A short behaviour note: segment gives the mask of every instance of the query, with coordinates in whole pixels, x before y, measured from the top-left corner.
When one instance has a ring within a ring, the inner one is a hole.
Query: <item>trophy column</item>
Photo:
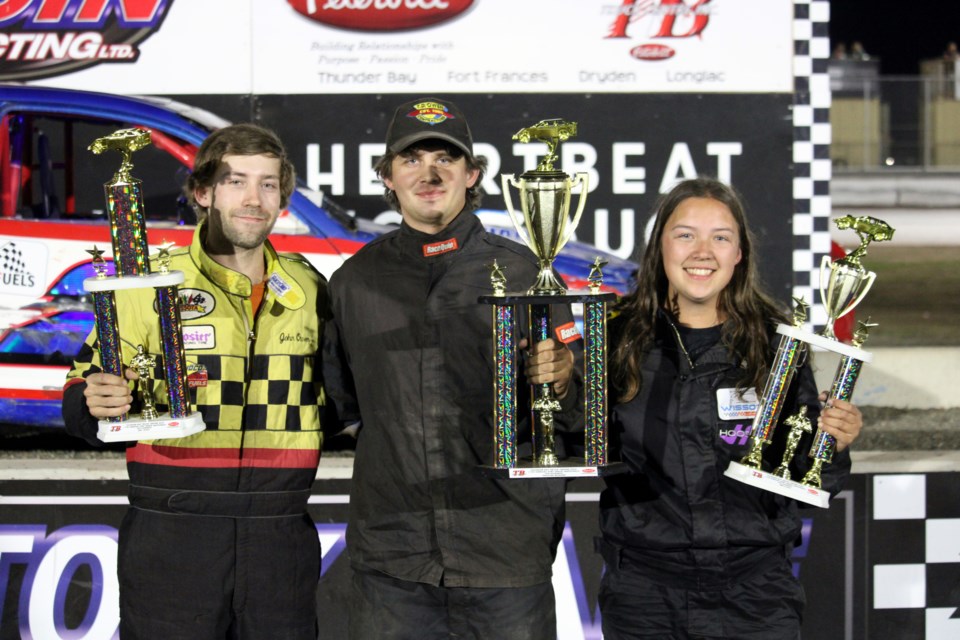
[[[509,469],[517,465],[516,398],[516,348],[514,336],[515,332],[515,309],[513,305],[494,302],[493,309],[494,355],[495,362],[494,373],[494,407],[495,453],[494,468],[499,469]],[[503,295],[502,289],[498,297]]]
[[[168,247],[161,248],[159,273],[151,273],[149,260],[141,181],[131,176],[132,153],[150,144],[150,132],[142,129],[126,129],[97,140],[89,147],[96,154],[112,149],[122,154],[121,166],[111,181],[104,185],[106,204],[110,222],[116,277],[108,277],[101,252],[95,247],[91,252],[96,277],[85,279],[84,288],[93,295],[98,345],[101,353],[101,368],[108,373],[123,376],[124,370],[115,299],[117,290],[153,288],[159,316],[160,340],[169,411],[160,415],[154,410],[153,379],[156,357],[146,351],[146,345],[135,345],[137,353],[128,364],[139,373],[139,398],[144,408],[143,413],[99,421],[98,438],[105,442],[144,440],[183,437],[203,430],[205,426],[199,413],[190,410],[179,302],[178,286],[184,282],[184,273],[168,270]]]

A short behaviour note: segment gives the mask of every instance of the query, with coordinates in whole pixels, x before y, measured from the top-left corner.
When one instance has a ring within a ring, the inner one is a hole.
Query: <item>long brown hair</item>
[[[732,188],[715,179],[702,177],[681,182],[660,200],[653,229],[642,259],[636,289],[620,302],[619,311],[624,317],[623,330],[611,356],[613,381],[620,392],[619,402],[628,401],[636,396],[640,387],[640,365],[653,343],[658,309],[670,310],[669,284],[663,264],[662,239],[667,222],[677,207],[685,200],[692,197],[711,198],[727,206],[737,224],[741,256],[730,281],[720,293],[717,303],[720,316],[725,319],[721,332],[721,340],[731,352],[742,358],[744,365],[743,376],[737,385],[741,388],[752,386],[762,389],[770,365],[769,338],[768,332],[771,322],[786,322],[786,317],[775,301],[763,290],[758,277],[753,252],[753,240],[740,199]]]

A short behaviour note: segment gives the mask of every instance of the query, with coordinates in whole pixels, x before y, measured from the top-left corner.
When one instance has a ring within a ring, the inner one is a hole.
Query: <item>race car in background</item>
[[[81,282],[94,275],[87,251],[96,245],[109,252],[110,238],[102,188],[90,185],[89,175],[97,175],[96,183],[106,182],[119,167],[119,154],[91,155],[86,148],[94,140],[123,128],[139,127],[150,130],[152,145],[133,155],[134,176],[142,180],[148,224],[148,242],[153,250],[167,241],[182,246],[191,242],[195,220],[181,193],[181,186],[192,167],[197,148],[209,133],[230,123],[209,112],[164,98],[136,97],[18,85],[0,85],[0,424],[42,427],[62,426],[60,407],[64,380],[71,363],[93,325],[93,312]],[[279,251],[302,253],[327,277],[363,244],[392,228],[350,215],[321,193],[299,184],[270,238]],[[599,255],[608,263],[604,268],[605,289],[622,293],[628,291],[637,265],[578,242],[568,243],[554,264],[571,288],[583,288],[595,257]],[[478,211],[489,231],[517,238],[504,212]]]

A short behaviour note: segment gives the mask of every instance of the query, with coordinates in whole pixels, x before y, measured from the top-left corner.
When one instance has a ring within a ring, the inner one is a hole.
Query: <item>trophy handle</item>
[[[589,184],[589,174],[585,172],[581,172],[576,174],[575,178],[570,185],[571,190],[578,185],[582,185],[581,193],[579,195],[577,210],[571,223],[567,226],[567,230],[558,250],[564,246],[574,234],[579,222],[581,216],[585,208],[586,200],[586,196]]]
[[[527,246],[531,245],[529,237],[519,220],[515,210],[510,189],[510,184],[520,189],[521,185],[514,179],[514,174],[501,174],[501,179],[504,198],[507,211],[520,237]]]
[[[862,300],[872,287],[874,281],[876,276],[876,272],[867,271],[867,277],[865,283],[856,299],[847,305],[845,309],[836,316],[835,320],[844,316],[855,308]],[[825,284],[830,280],[824,277],[824,273],[829,272],[832,261],[828,255],[823,255],[821,263],[821,273],[820,284],[821,300],[827,300]]]

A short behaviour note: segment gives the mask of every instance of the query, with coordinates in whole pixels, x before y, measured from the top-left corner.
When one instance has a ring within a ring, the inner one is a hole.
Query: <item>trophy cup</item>
[[[160,267],[158,273],[151,273],[149,260],[141,181],[131,176],[133,153],[150,144],[150,132],[142,129],[124,129],[94,141],[89,148],[95,155],[111,149],[121,153],[122,163],[111,181],[104,185],[114,258],[115,277],[108,277],[102,251],[95,246],[90,252],[96,277],[84,279],[84,289],[93,296],[97,336],[103,372],[124,376],[122,345],[118,327],[115,291],[154,288],[160,333],[160,345],[169,411],[163,414],[157,413],[153,374],[158,354],[147,353],[145,345],[135,345],[135,355],[131,356],[130,366],[139,373],[138,393],[143,409],[141,415],[128,415],[99,421],[98,438],[105,442],[113,442],[183,437],[203,430],[205,426],[199,413],[190,410],[179,302],[178,285],[184,282],[183,272],[169,270],[168,247],[161,248],[159,257]]]
[[[823,464],[831,462],[836,443],[834,437],[818,429],[809,455],[813,460],[810,470],[799,483],[790,478],[789,466],[803,432],[812,428],[806,416],[806,407],[783,422],[792,428],[788,435],[786,451],[778,467],[772,472],[763,469],[763,450],[770,442],[780,414],[784,397],[804,351],[810,345],[840,354],[841,358],[828,399],[850,400],[863,363],[872,361],[872,354],[860,349],[872,324],[860,322],[851,346],[838,341],[833,330],[836,320],[853,310],[863,299],[874,283],[876,274],[865,269],[861,262],[870,242],[891,240],[895,230],[882,220],[866,216],[844,216],[835,221],[839,229],[853,229],[860,236],[860,245],[843,258],[833,261],[825,255],[821,263],[820,293],[829,319],[819,335],[800,329],[805,316],[805,304],[799,299],[793,326],[779,325],[776,332],[783,336],[752,425],[749,453],[738,463],[732,461],[724,475],[742,482],[819,507],[828,507],[829,493],[821,489],[821,473]]]
[[[539,272],[534,284],[526,291],[507,293],[505,276],[496,263],[492,264],[491,283],[494,294],[480,297],[479,302],[493,305],[494,389],[494,429],[495,461],[484,471],[495,477],[521,478],[598,476],[622,471],[624,465],[607,460],[606,303],[615,299],[615,293],[601,293],[603,263],[598,257],[589,277],[590,287],[584,291],[567,291],[554,275],[553,260],[572,235],[586,206],[587,174],[580,173],[574,178],[554,168],[558,143],[576,135],[577,124],[560,120],[544,120],[515,134],[512,139],[526,143],[534,140],[546,143],[548,151],[535,170],[525,172],[517,180],[513,174],[502,175],[505,203],[518,234],[537,257]],[[530,409],[533,415],[533,458],[520,460],[517,453],[516,307],[524,305],[529,319],[528,333],[531,344],[550,338],[555,333],[576,332],[576,325],[553,327],[551,304],[582,303],[584,308],[584,330],[585,458],[561,461],[556,454],[554,444],[554,414],[561,409],[550,384],[536,385]],[[574,217],[570,219],[572,188],[581,184],[581,191]],[[522,219],[515,209],[510,190],[511,185],[519,190]]]

